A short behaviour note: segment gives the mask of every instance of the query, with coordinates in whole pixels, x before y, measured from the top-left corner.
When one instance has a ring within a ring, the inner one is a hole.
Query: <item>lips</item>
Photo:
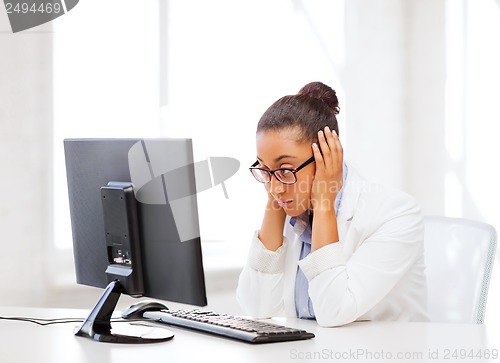
[[[293,201],[294,200],[277,200],[277,201],[281,208],[282,207],[289,207],[290,205]]]

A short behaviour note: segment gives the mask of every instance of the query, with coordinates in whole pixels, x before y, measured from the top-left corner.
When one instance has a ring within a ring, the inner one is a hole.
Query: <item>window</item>
[[[321,80],[335,87],[341,96],[343,90],[336,71],[343,66],[343,1],[325,0],[307,4],[297,1],[259,1],[235,2],[228,0],[204,1],[182,0],[174,1],[86,0],[55,23],[54,65],[55,93],[55,125],[54,129],[56,210],[55,223],[56,244],[58,248],[70,248],[71,239],[62,143],[64,137],[140,137],[144,136],[189,137],[193,139],[195,162],[211,156],[228,156],[240,160],[240,169],[226,184],[229,198],[225,199],[222,187],[218,186],[198,194],[201,233],[203,241],[225,241],[226,247],[245,252],[253,231],[260,226],[265,200],[264,188],[255,181],[246,168],[255,160],[255,130],[258,119],[269,105],[283,95],[295,93],[307,82]]]
[[[209,239],[222,240],[235,244],[243,244],[245,253],[251,234],[260,227],[265,201],[263,187],[254,181],[247,169],[255,160],[255,131],[258,120],[267,107],[281,96],[295,93],[305,84],[311,81],[321,80],[333,86],[342,94],[342,86],[338,80],[337,70],[343,66],[343,1],[318,1],[311,3],[296,1],[256,1],[236,2],[228,0],[206,1],[170,1],[167,13],[168,34],[167,49],[168,59],[166,63],[168,84],[166,104],[162,106],[162,124],[167,135],[192,136],[197,157],[202,160],[208,156],[229,156],[240,160],[240,171],[226,183],[229,199],[225,200],[220,186],[198,194],[202,235]]]
[[[64,161],[63,139],[70,137],[155,137],[160,129],[159,112],[159,59],[158,55],[159,33],[158,5],[156,1],[147,1],[141,4],[141,11],[137,11],[137,2],[129,0],[108,0],[104,1],[88,0],[79,3],[75,9],[54,22],[54,156],[55,224],[54,233],[56,248],[69,248],[72,242]]]

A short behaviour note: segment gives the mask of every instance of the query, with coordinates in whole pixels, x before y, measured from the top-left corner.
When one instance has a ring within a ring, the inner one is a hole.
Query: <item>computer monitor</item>
[[[192,141],[188,139],[174,138],[159,139],[65,139],[64,143],[75,266],[77,283],[106,289],[102,297],[77,334],[103,341],[134,342],[148,341],[139,337],[116,336],[111,331],[110,318],[120,294],[124,293],[133,296],[142,296],[202,306],[207,305],[200,238]]]

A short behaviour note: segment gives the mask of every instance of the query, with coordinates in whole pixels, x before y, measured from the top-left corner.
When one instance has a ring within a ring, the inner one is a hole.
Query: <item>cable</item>
[[[0,316],[0,320],[5,320],[25,322],[36,324],[41,326],[45,326],[57,324],[74,323],[81,323],[86,319],[82,318],[70,318],[48,319],[41,318],[23,317],[4,317]],[[112,318],[111,321],[117,322],[124,321],[122,318]]]

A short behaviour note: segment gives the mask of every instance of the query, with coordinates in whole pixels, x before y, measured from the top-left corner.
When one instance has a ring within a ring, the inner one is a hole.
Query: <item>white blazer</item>
[[[322,326],[339,326],[358,320],[381,320],[426,321],[426,283],[423,244],[423,223],[421,211],[415,199],[408,194],[370,182],[360,176],[350,165],[337,218],[340,241],[318,249],[299,262],[302,243],[289,222],[290,217],[286,217],[283,245],[276,251],[267,250],[259,240],[257,230],[251,244],[247,262],[240,275],[237,290],[237,299],[245,313],[256,318],[265,318],[282,315],[296,317],[294,294],[297,266],[301,268],[309,282],[309,292],[318,324]]]

